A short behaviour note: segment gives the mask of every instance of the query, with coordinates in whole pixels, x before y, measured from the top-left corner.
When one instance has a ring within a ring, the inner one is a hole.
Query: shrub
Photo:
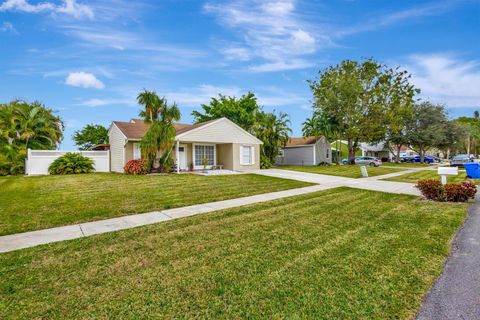
[[[271,168],[272,167],[272,163],[270,159],[266,156],[262,154],[260,156],[260,168],[265,169]]]
[[[444,201],[444,190],[443,186],[440,181],[432,179],[426,179],[418,181],[416,186],[420,191],[425,198],[430,200],[443,201]]]
[[[68,152],[64,155],[58,158],[50,164],[48,170],[50,174],[76,174],[89,173],[94,170],[94,161],[87,157],[83,156],[79,153]]]
[[[318,166],[329,166],[332,164],[327,162],[322,161],[322,162],[319,163]]]
[[[477,189],[475,184],[471,180],[467,180],[460,184],[447,184],[444,189],[445,191],[445,197],[447,201],[456,202],[466,202],[475,196]]]
[[[440,201],[461,202],[466,202],[470,199],[474,198],[477,191],[477,187],[471,180],[467,180],[459,184],[447,184],[443,186],[440,181],[431,179],[425,179],[418,182],[416,186],[421,192],[424,197],[430,200]]]
[[[124,167],[124,170],[126,174],[134,174],[132,175],[147,174],[148,172],[148,166],[147,161],[143,159],[138,159],[140,160],[132,160],[128,161]]]

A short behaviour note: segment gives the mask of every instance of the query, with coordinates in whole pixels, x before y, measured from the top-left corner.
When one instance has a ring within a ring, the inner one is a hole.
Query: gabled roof
[[[148,130],[150,125],[144,121],[139,119],[133,119],[128,122],[112,121],[117,127],[125,136],[129,140],[140,140],[145,134]],[[176,135],[187,132],[196,128],[201,127],[213,121],[214,120],[193,125],[189,124],[175,123],[174,126],[176,130]]]
[[[320,138],[314,137],[315,136],[310,136],[308,137],[293,137],[289,138],[285,146],[286,148],[291,147],[303,146],[308,145],[312,145],[316,143]]]

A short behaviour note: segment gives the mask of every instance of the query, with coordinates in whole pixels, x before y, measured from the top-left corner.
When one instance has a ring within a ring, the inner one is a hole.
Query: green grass
[[[98,318],[123,319],[192,318],[217,319],[261,318],[268,319],[408,319],[413,318],[429,288],[439,275],[453,235],[465,217],[467,205],[418,201],[416,197],[342,188],[171,221],[164,223],[12,252],[0,255],[0,319],[75,319]]]
[[[389,167],[393,166],[397,167],[416,168],[431,168],[437,165],[438,164],[430,164],[412,163],[399,163],[387,162],[383,162],[381,166],[384,167]]]
[[[134,213],[146,212],[234,198],[257,194],[307,186],[311,184],[296,181],[255,175],[204,176],[194,175],[153,175],[137,176],[117,174],[87,174],[79,175],[29,177],[8,177],[0,178],[0,235],[9,234],[57,226],[102,219]]]
[[[395,177],[384,179],[384,180],[400,182],[416,183],[420,180],[425,179],[436,179],[440,180],[442,178],[438,175],[437,170],[422,170]],[[447,183],[459,183],[463,182],[466,178],[466,172],[462,171],[459,171],[458,176],[447,176]],[[480,183],[479,179],[473,180],[478,184]]]
[[[282,166],[276,167],[280,169],[321,174],[339,176],[353,178],[362,178],[360,166],[356,165],[332,165],[330,166]],[[368,166],[367,169],[369,176],[377,176],[402,171],[403,169],[392,168],[372,167]]]

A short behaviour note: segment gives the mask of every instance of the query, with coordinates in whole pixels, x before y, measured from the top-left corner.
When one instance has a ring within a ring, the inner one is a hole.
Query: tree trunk
[[[340,162],[339,158],[340,156],[338,145],[338,140],[337,138],[335,143],[336,153],[336,164],[338,165]]]
[[[467,153],[469,156],[470,152],[470,143],[471,145],[470,139],[470,135],[468,135],[467,138]]]
[[[424,148],[423,146],[419,146],[419,153],[420,159],[420,163],[424,163],[424,155],[425,153]]]
[[[396,164],[400,163],[400,157],[401,149],[402,145],[396,145],[396,156],[395,163],[398,163]]]
[[[348,139],[348,160],[349,164],[355,164],[355,152],[356,150],[355,145],[351,139]]]

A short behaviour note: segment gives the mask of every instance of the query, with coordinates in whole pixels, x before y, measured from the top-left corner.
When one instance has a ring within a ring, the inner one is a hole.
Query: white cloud
[[[412,73],[412,81],[416,86],[422,90],[422,96],[433,101],[446,103],[447,107],[480,107],[480,60],[474,61],[463,61],[451,55],[439,54],[435,55],[413,55],[408,58],[406,69]]]
[[[136,103],[135,99],[108,99],[92,98],[94,99],[85,100],[78,104],[78,105],[91,107],[99,107],[109,105],[131,105],[135,107]]]
[[[0,32],[10,32],[17,33],[17,31],[14,27],[10,22],[3,22],[0,26]]]
[[[325,47],[332,44],[327,34],[321,32],[308,23],[306,18],[299,15],[296,11],[294,0],[286,0],[266,2],[252,0],[248,1],[241,1],[233,0],[224,4],[206,4],[204,8],[206,12],[215,14],[221,23],[237,32],[242,42],[242,46],[228,46],[222,50],[227,60],[234,60],[239,57],[243,61],[259,58],[262,64],[276,67],[262,68],[257,68],[257,72],[303,69],[308,63],[297,63],[306,56],[316,52],[321,47]]]
[[[306,60],[300,59],[296,59],[287,62],[283,61],[253,65],[249,67],[249,70],[255,72],[270,72],[283,71],[301,69],[309,68],[314,66],[314,63]]]
[[[96,78],[94,74],[90,73],[82,72],[71,72],[67,77],[65,81],[66,84],[72,86],[86,88],[90,88],[103,89],[105,86],[101,81]]]
[[[248,93],[249,89],[241,88],[237,86],[219,86],[205,84],[190,88],[184,88],[178,91],[171,91],[164,94],[169,101],[175,101],[179,106],[194,107],[198,107],[202,104],[208,104],[213,97],[218,97],[219,93],[226,96],[234,96],[238,98],[244,94]],[[274,107],[290,105],[299,105],[308,103],[308,99],[303,95],[285,91],[274,88],[268,88],[258,89],[258,88],[254,90],[260,105],[268,107]]]
[[[0,5],[0,12],[13,11],[23,12],[28,13],[35,13],[46,12],[62,14],[66,14],[78,19],[85,18],[94,19],[94,13],[92,9],[88,6],[84,4],[80,4],[75,1],[77,0],[64,0],[63,4],[59,5],[49,2],[43,2],[35,4],[31,4],[26,0],[7,0]]]

